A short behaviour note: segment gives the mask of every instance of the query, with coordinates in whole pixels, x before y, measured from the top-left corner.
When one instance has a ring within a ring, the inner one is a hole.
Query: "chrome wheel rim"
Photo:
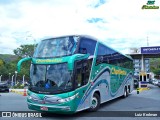
[[[125,88],[124,95],[125,96],[127,96],[127,93]]]
[[[94,108],[96,108],[97,104],[98,106],[98,101],[94,96],[92,99],[92,103],[91,107]]]

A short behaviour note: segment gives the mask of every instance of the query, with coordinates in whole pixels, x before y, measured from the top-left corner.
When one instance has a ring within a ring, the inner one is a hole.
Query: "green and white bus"
[[[95,111],[99,108],[100,104],[122,96],[127,97],[129,93],[133,90],[133,75],[132,64],[133,62],[131,58],[126,56],[122,54],[102,43],[95,38],[85,35],[67,35],[69,36],[64,36],[49,38],[42,40],[38,45],[34,53],[33,57],[24,58],[19,61],[17,65],[19,72],[22,62],[29,60],[31,60],[30,73],[30,84],[27,93],[28,94],[27,99],[28,108],[32,110],[51,112],[60,113],[73,113],[87,109],[91,111]]]

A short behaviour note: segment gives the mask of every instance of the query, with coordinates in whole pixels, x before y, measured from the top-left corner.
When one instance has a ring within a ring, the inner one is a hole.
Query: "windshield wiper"
[[[67,85],[72,82],[71,81],[70,78],[66,83],[63,90],[65,90]]]
[[[64,90],[60,87],[58,87],[58,85],[53,81],[49,79],[47,79],[46,84],[49,83],[50,85],[50,87],[56,87],[58,91],[62,91]]]

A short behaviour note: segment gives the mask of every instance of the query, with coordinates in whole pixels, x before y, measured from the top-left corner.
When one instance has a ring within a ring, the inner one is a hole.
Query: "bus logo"
[[[41,103],[44,104],[45,104],[45,101],[43,99]]]
[[[2,112],[2,117],[11,117],[11,112]]]
[[[48,108],[44,106],[41,106],[40,108],[41,110],[48,111]]]
[[[112,72],[110,73],[117,75],[126,75],[127,74],[126,71],[118,69],[112,68],[111,70]]]
[[[154,5],[155,1],[149,1],[148,0],[147,5]]]
[[[144,5],[143,4],[142,9],[159,9],[159,6],[155,6],[154,3],[155,5],[155,0],[148,0],[146,5]]]

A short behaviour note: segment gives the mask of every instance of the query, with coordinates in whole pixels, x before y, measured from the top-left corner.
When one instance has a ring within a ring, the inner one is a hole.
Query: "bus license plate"
[[[39,109],[43,110],[48,111],[48,108],[44,106],[40,106],[42,107]]]

